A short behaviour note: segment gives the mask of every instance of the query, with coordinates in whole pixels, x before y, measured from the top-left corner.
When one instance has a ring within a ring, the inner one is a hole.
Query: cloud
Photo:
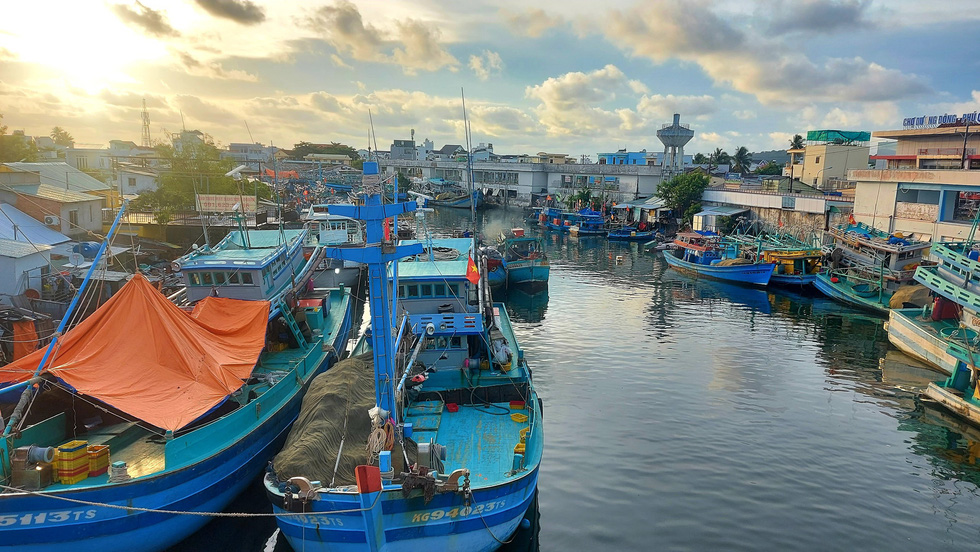
[[[145,6],[138,1],[135,1],[135,7],[128,6],[123,4],[114,4],[109,7],[120,20],[126,23],[140,28],[157,37],[176,37],[180,35],[178,31],[170,25],[168,20],[163,10],[156,11]]]
[[[172,50],[187,73],[193,75],[212,79],[225,80],[231,80],[247,82],[256,82],[259,80],[257,76],[246,71],[235,69],[227,69],[219,62],[214,60],[204,61],[199,60],[187,52],[176,50]]]
[[[264,10],[249,0],[196,0],[197,4],[213,16],[228,19],[244,25],[253,25],[263,22],[266,18]]]
[[[638,112],[646,116],[654,118],[665,123],[669,123],[675,113],[681,114],[685,119],[697,118],[702,119],[716,112],[717,104],[715,97],[708,95],[693,96],[695,95],[679,96],[671,94],[665,95],[643,95],[637,105]]]
[[[674,3],[667,0],[654,0],[648,5],[626,11],[613,11],[603,24],[602,32],[611,43],[632,55],[647,58],[657,63],[673,60],[696,63],[718,86],[728,86],[735,90],[755,96],[761,103],[769,105],[790,105],[807,101],[834,102],[899,100],[929,93],[932,89],[918,76],[903,73],[860,58],[829,58],[820,63],[812,61],[790,43],[774,42],[753,34],[751,40],[746,32],[712,12],[708,4],[697,2]]]
[[[480,80],[484,81],[488,80],[491,75],[499,75],[504,67],[503,61],[498,53],[485,49],[481,55],[471,55],[469,59],[469,66]]]
[[[501,10],[501,14],[506,25],[516,34],[534,38],[538,38],[550,29],[561,25],[564,21],[561,17],[550,15],[540,8],[536,8],[523,12],[511,12],[507,10]]]
[[[732,113],[734,117],[740,120],[748,120],[756,118],[757,114],[752,110],[736,110]]]
[[[17,55],[6,48],[0,47],[0,62],[5,61],[13,61],[18,59]]]
[[[322,91],[311,94],[311,104],[318,110],[330,113],[340,113],[346,110],[341,104],[337,97]]]
[[[235,124],[242,119],[231,111],[213,103],[192,95],[176,95],[173,100],[175,104],[181,111],[184,117],[187,118],[189,126],[197,126],[203,123],[211,123],[221,125],[228,125]]]
[[[338,67],[345,69],[351,70],[355,69],[351,65],[347,64],[341,57],[336,54],[331,54],[330,57],[331,61]]]
[[[105,104],[113,106],[136,109],[142,109],[142,103],[145,99],[148,108],[168,108],[167,103],[164,97],[153,94],[140,94],[128,91],[123,91],[117,92],[104,89],[97,95]]]
[[[411,75],[420,70],[434,71],[444,68],[455,71],[460,62],[439,43],[439,29],[422,22],[411,19],[395,22],[395,33],[388,33],[364,22],[357,6],[346,0],[339,0],[333,5],[320,7],[306,22],[308,28],[315,31],[340,54],[346,55],[356,60],[400,65],[404,73]],[[395,35],[397,40],[384,40],[381,36]]]
[[[792,3],[778,2],[763,4],[764,9],[773,16],[768,25],[769,32],[776,34],[785,34],[797,31],[830,34],[843,30],[854,29],[868,30],[874,26],[874,22],[865,17],[867,10],[871,4],[870,0],[798,0]]]

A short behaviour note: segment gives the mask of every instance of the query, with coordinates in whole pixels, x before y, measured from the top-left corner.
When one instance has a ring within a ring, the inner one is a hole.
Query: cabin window
[[[238,272],[233,272],[228,275],[228,283],[232,285],[238,285],[242,282],[240,282],[240,277]]]
[[[253,283],[253,277],[251,272],[246,272],[241,274],[242,283],[248,285],[252,285]]]
[[[438,283],[433,285],[433,295],[437,297],[446,297],[446,285],[442,283]]]
[[[224,285],[226,281],[226,273],[222,272],[215,272],[214,275],[214,279],[216,284],[219,285]]]
[[[397,296],[400,298],[404,298],[405,296],[405,288],[403,285],[399,285],[398,288],[397,292]]]
[[[197,286],[201,285],[201,274],[194,272],[189,273],[190,286]]]
[[[432,286],[429,284],[421,284],[420,287],[421,297],[433,297],[432,290]]]
[[[456,336],[451,338],[450,343],[451,348],[456,349],[461,349],[462,347],[462,341],[461,337]]]
[[[448,346],[448,341],[447,337],[441,336],[443,337],[437,337],[435,341],[436,343],[436,347],[439,349],[446,349]]]
[[[203,285],[213,285],[213,280],[212,273],[208,272],[204,272],[203,274],[202,272],[202,281]]]
[[[459,290],[458,285],[453,283],[450,283],[446,285],[450,296],[454,297],[458,297],[459,295]]]
[[[406,287],[408,297],[419,297],[419,292],[418,285],[412,284]]]

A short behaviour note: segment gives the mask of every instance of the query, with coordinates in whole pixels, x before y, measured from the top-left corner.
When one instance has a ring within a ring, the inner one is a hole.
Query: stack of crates
[[[88,476],[93,477],[105,474],[108,470],[110,464],[109,455],[109,445],[91,445],[87,447],[89,463],[89,469]]]
[[[56,458],[56,463],[58,478],[63,484],[74,484],[87,478],[89,474],[89,458],[87,441],[77,440],[72,440],[58,447]]]

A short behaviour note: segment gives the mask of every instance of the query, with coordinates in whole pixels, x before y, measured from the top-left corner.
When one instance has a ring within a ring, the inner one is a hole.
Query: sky
[[[656,131],[676,113],[696,132],[685,152],[785,149],[793,135],[815,129],[890,130],[901,128],[904,117],[980,111],[980,58],[976,54],[976,25],[980,17],[974,0],[793,0],[489,1],[213,0],[36,0],[5,3],[0,21],[0,113],[8,129],[46,136],[55,125],[70,131],[79,147],[105,147],[110,139],[140,141],[142,100],[146,100],[152,140],[164,142],[181,128],[202,130],[220,146],[235,142],[256,142],[288,148],[300,141],[345,143],[356,148],[389,149],[393,139],[432,139],[436,146],[464,143],[463,95],[474,145],[488,141],[499,155],[545,152],[590,156],[619,149],[659,151]]]

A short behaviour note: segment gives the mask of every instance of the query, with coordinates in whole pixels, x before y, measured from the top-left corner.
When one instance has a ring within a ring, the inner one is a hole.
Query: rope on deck
[[[76,499],[58,495],[36,491],[29,491],[0,484],[0,490],[29,494],[83,505],[136,512],[155,513],[174,515],[187,515],[207,517],[248,518],[285,517],[333,514],[356,513],[369,510],[376,506],[382,494],[380,491],[371,506],[359,508],[329,511],[305,512],[263,513],[237,512],[207,512],[170,510],[127,506]]]

